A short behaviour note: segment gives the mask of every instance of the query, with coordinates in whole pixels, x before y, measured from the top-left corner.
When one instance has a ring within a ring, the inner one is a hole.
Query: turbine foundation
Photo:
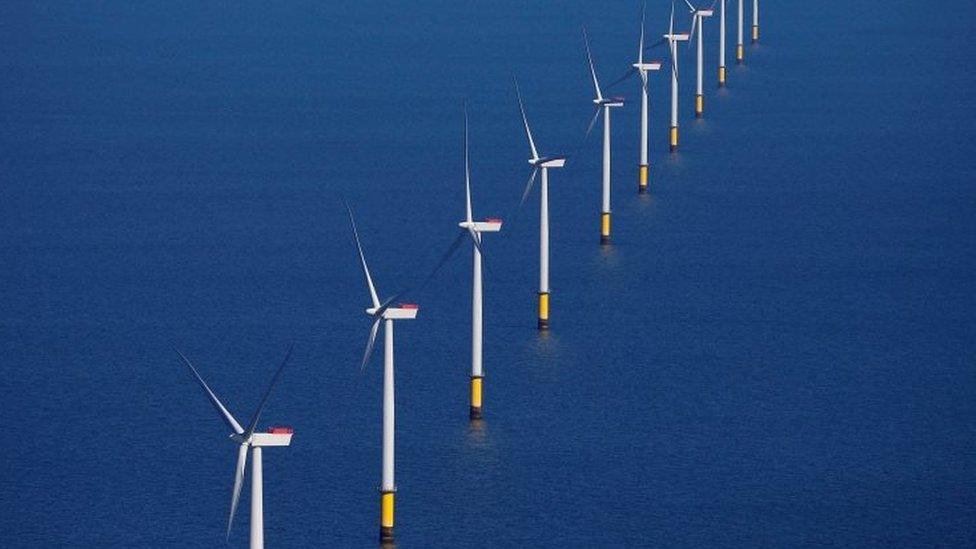
[[[737,64],[742,64],[744,59],[744,50],[743,45],[739,44],[738,43],[736,50],[736,60]]]
[[[648,178],[649,166],[646,164],[639,164],[639,193],[646,193],[648,185]]]
[[[538,319],[538,330],[549,330],[549,292],[539,292]]]
[[[695,112],[696,118],[702,118],[703,114],[703,95],[699,94],[696,97]]]
[[[726,83],[726,67],[723,66],[719,67],[718,79],[719,87],[724,87]]]
[[[469,417],[472,420],[478,420],[482,419],[482,394],[483,376],[471,376],[470,412]]]
[[[394,541],[393,533],[394,521],[394,491],[383,491],[381,494],[381,517],[380,542],[387,543]]]
[[[752,28],[752,43],[757,43],[759,40],[759,26],[757,25],[753,25]]]
[[[678,147],[678,127],[673,125],[670,129],[670,152],[676,152]]]
[[[601,236],[600,240],[601,244],[606,245],[610,243],[611,237],[611,214],[608,212],[603,212],[601,215]]]

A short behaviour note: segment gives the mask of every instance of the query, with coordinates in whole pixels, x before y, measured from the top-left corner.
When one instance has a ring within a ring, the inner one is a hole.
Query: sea
[[[924,548],[976,547],[976,51],[971,44],[976,3],[760,1],[760,43],[750,44],[751,2],[745,7],[745,63],[735,64],[736,0],[728,2],[728,85],[717,88],[718,14],[704,22],[704,119],[694,119],[695,48],[678,46],[680,150],[668,152],[670,86],[667,48],[648,50],[665,68],[650,75],[650,193],[638,195],[639,80],[610,84],[636,61],[641,5],[637,1],[517,0],[385,2],[55,1],[0,3],[0,419],[0,547],[244,547],[248,544],[250,467],[233,529],[226,533],[237,446],[174,350],[183,351],[238,420],[246,424],[291,343],[296,345],[259,423],[294,427],[292,446],[264,451],[264,520],[267,547],[372,547],[378,546],[383,340],[364,371],[359,364],[369,332],[369,299],[343,201],[352,207],[381,300],[405,289],[420,314],[396,325],[396,547]],[[503,231],[485,236],[484,420],[468,419],[471,323],[471,246],[465,243],[424,288],[419,286],[453,240],[464,217],[464,105],[469,118],[471,183],[475,218],[503,217]],[[517,78],[539,153],[570,156],[564,168],[550,172],[551,330],[537,331],[539,188],[517,207],[531,168],[512,78]],[[580,27],[585,25],[604,93],[625,97],[612,123],[612,244],[600,246],[601,125],[585,140],[594,94]],[[668,30],[671,3],[653,0],[645,8],[648,47]],[[676,3],[675,30],[691,27],[687,5]]]

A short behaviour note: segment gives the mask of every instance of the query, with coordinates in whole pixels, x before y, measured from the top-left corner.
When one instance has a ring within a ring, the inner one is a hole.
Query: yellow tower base
[[[726,69],[724,66],[720,67],[719,68],[719,75],[718,77],[719,87],[724,87],[726,83]]]
[[[601,214],[601,244],[609,244],[611,237],[611,215],[608,211]]]
[[[393,542],[394,512],[394,492],[390,491],[385,491],[381,493],[381,517],[380,542]]]
[[[480,376],[471,376],[470,410],[470,414],[469,416],[471,420],[478,420],[482,419],[482,392],[483,378]]]
[[[701,118],[703,114],[703,95],[696,95],[695,114],[697,118]]]
[[[673,125],[670,129],[670,151],[673,152],[677,151],[678,145],[678,127]]]
[[[549,330],[549,292],[540,292],[539,295],[538,318],[538,330]]]
[[[752,42],[755,43],[759,41],[759,29],[758,25],[754,25],[753,27],[752,25]]]
[[[739,64],[743,63],[744,55],[744,49],[742,45],[740,44],[741,45],[737,45],[736,52],[736,60],[738,64]]]
[[[640,164],[639,167],[639,193],[646,193],[648,185],[648,180],[649,166],[646,164]]]

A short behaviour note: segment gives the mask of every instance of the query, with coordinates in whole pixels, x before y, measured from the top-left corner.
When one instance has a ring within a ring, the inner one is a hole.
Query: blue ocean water
[[[297,347],[263,420],[296,427],[292,447],[265,451],[265,522],[268,547],[374,547],[379,511],[381,377],[378,359],[361,375],[357,365],[368,331],[367,300],[341,198],[354,206],[375,280],[384,296],[415,282],[436,262],[463,216],[461,101],[469,101],[475,214],[510,216],[529,170],[511,78],[518,75],[537,142],[546,153],[578,153],[551,177],[552,331],[535,331],[538,194],[502,233],[486,240],[485,422],[475,429],[467,420],[470,255],[461,253],[421,295],[419,319],[397,326],[397,534],[399,547],[973,547],[976,543],[976,329],[974,321],[974,51],[968,40],[976,6],[963,2],[949,9],[907,0],[820,5],[762,2],[762,43],[747,46],[745,66],[730,64],[728,88],[715,89],[717,20],[706,23],[706,118],[693,119],[693,51],[681,50],[682,151],[667,154],[668,85],[664,73],[652,80],[651,195],[637,196],[637,83],[618,88],[631,102],[614,114],[614,244],[599,247],[600,145],[596,136],[580,146],[592,95],[579,26],[587,25],[599,74],[606,81],[629,68],[637,40],[637,2],[435,2],[412,3],[9,2],[0,5],[0,293],[1,415],[9,429],[0,446],[0,545],[7,547],[222,547],[236,448],[169,345],[184,349],[239,420],[247,419],[291,340]],[[648,35],[665,32],[669,2],[648,5]],[[230,545],[247,546],[247,487]]]

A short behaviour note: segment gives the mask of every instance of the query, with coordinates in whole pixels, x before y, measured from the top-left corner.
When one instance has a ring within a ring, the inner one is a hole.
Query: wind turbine
[[[736,59],[737,64],[742,64],[744,61],[744,46],[743,44],[744,40],[743,36],[744,30],[744,9],[743,4],[744,0],[738,0],[737,11],[737,36]]]
[[[672,0],[671,12],[668,33],[662,36],[668,43],[671,59],[671,69],[672,74],[671,83],[671,116],[670,139],[670,151],[673,152],[677,151],[678,145],[678,60],[677,43],[683,41],[688,41],[690,37],[687,33],[674,34],[674,1]]]
[[[591,131],[594,124],[602,111],[603,117],[603,152],[601,226],[601,235],[600,242],[605,245],[610,243],[611,217],[611,108],[622,107],[624,103],[622,98],[604,98],[601,91],[595,70],[592,56],[586,31],[584,26],[583,34],[589,65],[595,91],[595,97],[592,101],[596,107],[596,111],[590,123],[587,134]]]
[[[753,0],[753,14],[752,37],[752,43],[757,43],[759,40],[759,5],[758,0]]]
[[[719,0],[720,6],[720,36],[719,59],[719,70],[718,79],[719,87],[724,87],[726,83],[726,5],[728,0]]]
[[[468,233],[472,239],[473,265],[472,298],[472,336],[471,340],[472,350],[471,364],[470,407],[469,416],[471,420],[480,420],[482,416],[482,395],[483,373],[482,355],[483,341],[483,300],[481,234],[501,231],[502,223],[501,219],[489,218],[484,221],[474,221],[472,204],[470,180],[468,127],[467,109],[465,107],[464,146],[466,217],[459,225],[462,229],[460,237]]]
[[[379,299],[367,265],[351,208],[346,205],[372,305],[364,311],[373,321],[360,368],[364,369],[373,351],[379,326],[383,322],[384,336],[383,406],[382,453],[381,512],[380,541],[385,542],[393,542],[394,512],[394,496],[396,489],[394,479],[395,405],[394,394],[394,335],[393,328],[394,320],[411,320],[416,318],[419,307],[414,304],[401,304],[396,307],[390,306],[403,292],[398,293],[381,303]]]
[[[713,16],[713,11],[712,7],[705,9],[699,9],[694,6],[687,0],[685,0],[692,14],[692,23],[691,36],[694,37],[697,29],[697,65],[696,96],[695,113],[697,118],[701,118],[703,114],[703,23],[704,18]]]
[[[229,538],[244,479],[248,450],[252,455],[251,505],[250,530],[250,549],[264,549],[263,508],[263,474],[262,447],[289,446],[294,431],[289,427],[270,427],[267,432],[256,432],[257,425],[268,398],[292,352],[293,343],[281,364],[274,374],[246,430],[233,416],[206,383],[200,374],[183,353],[174,348],[182,361],[189,369],[197,382],[202,388],[221,419],[233,432],[229,438],[239,444],[238,456],[227,528],[227,538]]]
[[[540,196],[540,270],[538,317],[538,330],[549,330],[549,227],[548,204],[548,169],[564,167],[566,160],[565,156],[539,156],[526,116],[517,80],[515,84],[519,107],[531,154],[528,162],[533,168],[522,195],[519,207],[524,203],[531,189],[537,174],[541,171]]]
[[[646,7],[646,0],[642,5],[641,23],[637,62],[631,66],[638,71],[641,78],[640,160],[639,167],[639,194],[647,191],[649,171],[648,154],[648,119],[649,115],[648,86],[649,71],[659,71],[663,64],[658,60],[645,62],[643,57],[644,49],[644,27]]]

